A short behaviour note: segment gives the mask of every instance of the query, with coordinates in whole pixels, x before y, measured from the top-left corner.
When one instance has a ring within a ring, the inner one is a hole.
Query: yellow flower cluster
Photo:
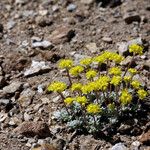
[[[132,95],[125,89],[124,90],[123,89],[121,93],[120,100],[121,104],[124,105],[131,103],[132,99]]]
[[[69,71],[69,73],[73,76],[78,76],[82,71],[83,73],[84,69],[82,66],[74,66],[76,67],[72,67]]]
[[[85,58],[81,60],[80,63],[81,65],[85,66],[89,66],[92,62],[92,58]]]
[[[67,85],[63,82],[56,81],[52,83],[48,86],[47,90],[49,91],[58,92],[63,92],[67,87]]]
[[[121,75],[122,71],[121,73],[121,68],[117,67],[113,67],[109,70],[109,74],[114,75]]]
[[[138,92],[138,95],[139,99],[143,100],[148,94],[145,90],[141,89],[139,90],[138,90],[137,94]]]
[[[142,55],[143,53],[143,47],[137,44],[133,44],[129,46],[129,52],[131,52],[132,54],[132,52],[136,54],[138,54]]]
[[[86,97],[84,96],[80,96],[76,97],[76,103],[77,101],[80,105],[85,106],[86,103],[88,102]]]
[[[138,71],[137,70],[133,68],[129,68],[128,70],[131,75],[134,75],[138,73]]]
[[[89,70],[86,74],[86,78],[89,79],[93,79],[97,74],[98,73],[94,70]]]
[[[132,78],[131,76],[124,76],[124,81],[126,82],[130,82]]]
[[[94,61],[99,63],[99,64],[103,63],[107,60],[113,61],[117,63],[119,63],[124,60],[124,57],[118,54],[113,52],[105,51],[104,53],[98,56],[93,59]]]
[[[82,85],[81,83],[73,83],[71,87],[71,91],[81,91]]]
[[[97,104],[89,104],[87,107],[87,112],[91,114],[96,114],[101,112],[102,111],[99,105]]]
[[[114,85],[115,86],[116,86],[120,84],[122,79],[121,80],[121,76],[113,76],[113,77],[110,83]]]
[[[65,104],[69,105],[73,103],[74,99],[75,98],[70,97],[66,97],[68,98],[64,99]]]
[[[60,59],[59,65],[58,63],[59,68],[64,69],[68,69],[72,67],[73,65],[73,61],[70,59],[62,59],[61,61]]]
[[[134,89],[140,89],[138,88],[142,85],[141,84],[139,81],[135,80],[134,79],[131,83],[131,85],[132,85]]]

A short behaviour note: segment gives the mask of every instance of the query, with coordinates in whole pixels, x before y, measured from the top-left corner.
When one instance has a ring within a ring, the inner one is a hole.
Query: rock
[[[10,20],[7,24],[7,29],[9,30],[13,28],[16,24],[17,23],[12,20]]]
[[[86,4],[88,5],[93,3],[95,0],[81,0],[81,3]]]
[[[46,104],[50,103],[50,100],[49,99],[45,97],[46,98],[41,98],[42,104]]]
[[[4,28],[2,24],[0,22],[0,33],[2,33]]]
[[[142,134],[139,140],[141,143],[145,144],[150,145],[150,128],[146,133]]]
[[[42,16],[44,16],[48,14],[48,10],[46,9],[44,10],[39,10],[39,14]]]
[[[122,143],[118,143],[116,144],[111,148],[108,150],[128,150],[126,146]]]
[[[92,53],[94,53],[98,52],[98,46],[97,48],[96,43],[89,43],[88,45],[87,43],[85,47]]]
[[[49,71],[50,71],[51,68],[47,65],[46,65],[44,61],[39,61],[41,62],[35,61],[33,60],[30,68],[25,71],[24,74],[25,77],[33,76],[38,74],[45,73]]]
[[[6,80],[5,82],[5,78],[2,76],[0,76],[0,87],[1,89],[4,85],[5,87]]]
[[[13,130],[13,133],[16,134],[20,134],[25,136],[30,137],[38,136],[42,138],[52,136],[52,135],[49,129],[47,124],[43,122],[39,121],[40,122],[26,121],[22,123],[18,126],[18,127]]]
[[[131,145],[130,149],[133,150],[139,150],[139,146],[142,144],[138,141],[134,141]]]
[[[53,24],[53,20],[50,18],[45,18],[41,17],[36,19],[37,24],[41,27],[44,27],[49,26]]]
[[[70,28],[66,26],[60,26],[62,27],[57,27],[56,30],[53,31],[49,37],[50,41],[52,41],[52,43],[57,44],[64,43],[65,42],[69,42],[75,35],[75,31]]]
[[[32,118],[32,116],[25,112],[23,116],[24,117],[24,121],[30,121]]]
[[[119,128],[118,127],[118,132],[123,133],[121,134],[125,134],[130,133],[130,132],[132,128],[132,126],[127,124],[121,124]]]
[[[25,107],[29,106],[32,102],[33,96],[35,95],[35,91],[32,90],[28,88],[29,89],[24,90],[20,95],[20,96],[18,100],[19,104],[21,107]]]
[[[40,146],[36,148],[32,148],[31,150],[58,150],[60,149],[56,149],[52,144],[44,143],[46,144],[43,144]]]
[[[125,13],[124,17],[123,17],[125,22],[128,24],[132,23],[133,22],[140,22],[141,21],[141,17],[139,16],[140,15],[135,12],[128,12],[126,13]]]
[[[103,37],[102,40],[107,43],[111,43],[110,44],[112,43],[112,39],[109,37]]]
[[[22,85],[24,84],[18,81],[15,81],[13,82],[9,85],[4,87],[3,90],[4,93],[7,94],[13,94],[17,91],[21,90]]]
[[[45,41],[36,42],[32,42],[32,48],[41,48],[45,49],[48,48],[52,48],[53,46],[51,42],[44,40]]]
[[[71,5],[70,3],[67,7],[67,11],[71,12],[75,10],[77,7],[76,5],[71,3]]]
[[[10,103],[10,100],[8,99],[0,99],[0,105],[6,105]]]
[[[39,94],[42,94],[44,91],[44,87],[41,83],[40,85],[38,85],[37,89]]]
[[[9,114],[5,113],[0,112],[0,125],[4,120],[5,122],[5,119],[9,116],[7,115]],[[1,128],[0,127],[0,129],[1,129]]]
[[[15,0],[15,4],[24,4],[28,2],[28,0]]]

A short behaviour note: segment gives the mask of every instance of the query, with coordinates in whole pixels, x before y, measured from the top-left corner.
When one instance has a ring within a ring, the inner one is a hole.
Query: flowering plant
[[[48,91],[56,92],[61,96],[64,106],[61,110],[54,113],[54,115],[58,120],[67,122],[68,126],[75,129],[85,129],[89,132],[97,132],[107,123],[113,124],[120,116],[124,114],[124,111],[130,111],[134,110],[136,112],[141,107],[140,103],[147,97],[148,93],[137,79],[135,79],[135,75],[140,73],[134,68],[130,68],[130,63],[125,69],[120,64],[125,58],[117,53],[105,51],[103,53],[95,57],[91,58],[85,58],[81,60],[79,65],[75,66],[73,60],[69,59],[64,59],[60,61],[58,65],[60,69],[64,69],[69,80],[69,86],[65,83],[57,81],[51,83],[48,87]],[[133,53],[133,59],[136,54],[143,54],[143,47],[135,44],[129,46],[129,51]],[[65,97],[63,93],[65,90],[69,91],[70,96]],[[101,66],[105,63],[106,68],[103,72]],[[93,64],[98,66],[93,68]]]

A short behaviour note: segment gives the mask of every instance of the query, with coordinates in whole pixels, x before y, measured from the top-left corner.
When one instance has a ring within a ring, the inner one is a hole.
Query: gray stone
[[[6,105],[10,103],[10,100],[8,99],[0,99],[0,105]]]
[[[108,37],[103,37],[102,40],[107,43],[112,43],[112,38]]]
[[[135,21],[138,22],[140,22],[141,21],[141,17],[139,16],[140,15],[135,12],[128,12],[126,13],[125,13],[124,17],[123,17],[125,22],[128,24],[129,24]]]
[[[81,3],[86,4],[88,5],[93,3],[95,1],[93,0],[81,0]]]
[[[7,29],[9,30],[13,28],[16,24],[16,22],[12,20],[10,20],[7,24]]]
[[[18,81],[15,81],[13,82],[9,85],[4,87],[3,90],[3,92],[7,94],[11,94],[15,93],[15,92],[20,90],[23,84],[24,83],[22,83]]]
[[[27,77],[36,75],[40,73],[44,73],[49,71],[51,68],[47,65],[46,65],[44,61],[39,61],[41,62],[35,61],[33,60],[30,68],[28,69],[24,72],[24,76]]]
[[[30,105],[32,101],[34,94],[35,96],[35,91],[32,90],[28,88],[28,89],[25,90],[21,93],[19,98],[18,101],[21,107],[26,107]]]
[[[134,141],[131,145],[130,149],[133,150],[139,150],[139,146],[142,144],[138,141]]]
[[[85,47],[92,53],[94,53],[98,52],[98,48],[96,44],[97,43],[88,43],[88,45],[87,43]]]
[[[75,4],[69,4],[67,7],[67,11],[71,12],[75,10],[77,7]]]
[[[39,48],[37,47],[41,48],[45,48],[44,49],[48,48],[52,48],[53,46],[51,42],[44,40],[45,41],[37,42],[32,42],[32,48]]]
[[[111,148],[108,150],[128,150],[126,146],[122,143],[118,143],[116,144]]]

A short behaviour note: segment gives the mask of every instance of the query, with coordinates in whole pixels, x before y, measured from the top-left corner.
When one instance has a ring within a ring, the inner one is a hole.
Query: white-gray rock
[[[96,43],[88,43],[88,45],[87,43],[85,47],[92,53],[96,53],[98,51],[98,47],[97,47]]]
[[[139,150],[139,146],[142,144],[138,141],[134,141],[131,145],[130,149],[133,150]]]
[[[112,43],[112,38],[108,37],[103,37],[102,40],[107,43]]]
[[[81,0],[81,3],[85,4],[89,5],[87,4],[91,4],[95,1],[93,0]]]
[[[13,28],[16,24],[16,22],[12,20],[10,20],[7,24],[7,29],[9,30]]]
[[[75,10],[77,7],[75,4],[69,4],[67,7],[67,11],[71,12]]]
[[[35,61],[33,60],[30,68],[25,71],[24,74],[25,77],[36,75],[40,73],[44,73],[49,71],[51,69],[50,66],[46,65],[44,61],[39,61],[41,62]]]
[[[13,82],[9,85],[4,87],[3,90],[4,93],[8,94],[12,94],[19,90],[20,90],[20,89],[23,84],[24,83],[22,83],[18,81],[15,81]]]
[[[53,46],[51,42],[44,40],[45,41],[33,42],[32,43],[32,48],[39,48],[37,47],[41,48],[45,48],[44,49],[48,48],[52,48]]]
[[[122,143],[118,143],[116,144],[111,148],[108,150],[128,150],[126,146]]]

